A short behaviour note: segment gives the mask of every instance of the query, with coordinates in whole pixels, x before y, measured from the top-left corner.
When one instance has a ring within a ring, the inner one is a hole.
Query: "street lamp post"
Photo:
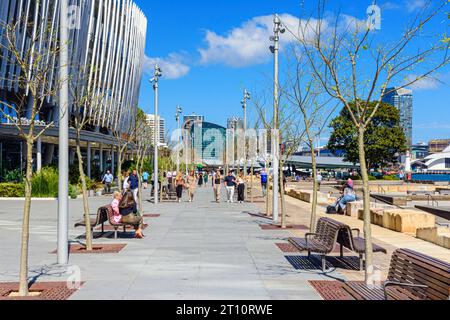
[[[241,103],[243,107],[244,113],[244,176],[246,179],[247,175],[247,143],[246,139],[247,123],[247,102],[250,98],[250,94],[245,88],[244,93],[244,97]]]
[[[279,41],[280,33],[284,33],[286,29],[282,28],[281,21],[278,15],[274,15],[274,36],[270,36],[270,40],[275,44],[269,48],[274,55],[274,98],[273,119],[274,123],[273,126],[274,130],[272,134],[273,147],[273,214],[273,218],[274,222],[278,222],[279,217],[278,206],[279,180],[279,144],[278,140],[279,136],[279,116],[278,111],[279,99],[278,88],[279,90],[278,77],[278,63],[279,45]]]
[[[154,204],[158,204],[159,183],[158,160],[159,131],[158,108],[158,85],[159,79],[162,75],[161,68],[157,65],[155,65],[154,76],[150,81],[153,85],[154,93],[154,134]]]
[[[68,102],[69,98],[68,79],[69,72],[68,67],[69,58],[68,55],[68,0],[62,0],[60,4],[60,80],[62,83],[59,96],[59,120],[59,154],[58,165],[59,173],[58,196],[58,210],[57,251],[57,264],[64,265],[68,263],[68,185],[68,175],[69,165],[68,157],[69,147]]]
[[[179,106],[177,106],[176,113],[177,128],[177,132],[178,136],[177,135],[178,141],[178,147],[180,144],[181,137],[180,126],[180,117],[182,113],[182,108]],[[180,152],[177,148],[177,175],[180,170]]]

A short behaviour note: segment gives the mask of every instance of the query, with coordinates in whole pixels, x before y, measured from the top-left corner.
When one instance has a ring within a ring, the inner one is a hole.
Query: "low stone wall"
[[[286,192],[287,195],[294,198],[305,202],[310,203],[312,202],[313,194],[313,192],[309,190],[305,190],[287,189]],[[324,204],[326,205],[335,203],[336,199],[335,197],[325,197],[322,193],[318,193],[318,204]]]
[[[430,242],[445,248],[450,249],[450,228],[438,227],[433,227],[431,228],[421,228],[417,230],[417,238]]]
[[[425,228],[433,228],[436,224],[435,216],[424,212],[415,210],[393,209],[375,209],[371,211],[371,220],[373,224],[398,232],[416,235],[418,229]],[[363,210],[359,210],[359,219],[363,221]]]
[[[351,202],[347,203],[346,208],[346,215],[349,216],[353,217],[358,218],[359,210],[363,210],[363,201],[357,201],[355,202]],[[370,204],[371,210],[386,209],[394,209],[397,207],[386,204],[378,203],[373,203],[373,202]]]

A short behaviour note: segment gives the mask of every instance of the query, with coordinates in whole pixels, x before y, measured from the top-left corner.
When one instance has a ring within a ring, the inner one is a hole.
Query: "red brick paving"
[[[284,253],[296,253],[300,252],[296,247],[289,243],[276,243],[276,246]]]
[[[262,230],[283,230],[280,225],[266,224],[262,224],[258,225],[260,226]],[[287,225],[285,230],[309,230],[309,228],[307,226],[303,225]]]
[[[126,246],[126,244],[97,244],[93,245],[93,251],[86,251],[85,246],[80,244],[71,244],[70,247],[70,254],[98,254],[117,253],[121,252]],[[57,250],[54,251],[50,253],[52,254],[56,254]]]
[[[355,300],[343,287],[344,283],[337,281],[309,281],[309,284],[320,294],[323,299],[328,301],[331,300]]]
[[[66,282],[43,282],[33,284],[29,289],[30,292],[41,292],[40,296],[32,297],[9,297],[10,294],[18,291],[19,287],[19,283],[0,283],[0,300],[66,300],[78,290],[76,289],[69,289]],[[82,286],[85,283],[81,283]]]

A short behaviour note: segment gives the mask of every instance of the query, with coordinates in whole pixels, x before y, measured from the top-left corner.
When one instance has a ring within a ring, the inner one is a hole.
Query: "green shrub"
[[[3,176],[3,181],[6,182],[15,182],[20,183],[23,181],[24,177],[22,172],[20,169],[16,169],[14,170],[5,170]]]
[[[8,198],[8,197],[12,198],[19,197],[24,197],[24,184],[22,183],[0,183],[0,197],[4,197]]]
[[[387,176],[383,176],[382,180],[392,181],[396,181],[400,180],[398,176],[396,175],[385,175]]]
[[[69,195],[71,199],[77,199],[77,198],[80,193],[80,192],[77,186],[75,186],[71,184],[69,186]]]
[[[357,176],[350,177],[351,179],[355,181],[359,181],[362,180],[362,177],[359,175]],[[377,180],[377,178],[371,175],[369,175],[369,181],[373,181]]]
[[[42,169],[41,172],[37,173],[33,176],[32,183],[32,193],[33,197],[58,197],[58,180],[59,182],[58,171],[54,168],[48,167]]]

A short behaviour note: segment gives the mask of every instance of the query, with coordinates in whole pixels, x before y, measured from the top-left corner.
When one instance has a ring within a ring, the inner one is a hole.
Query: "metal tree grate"
[[[303,225],[290,225],[286,226],[286,229],[282,229],[280,225],[268,224],[260,224],[260,228],[263,230],[309,230],[309,228],[307,226]]]
[[[126,246],[126,244],[97,244],[93,245],[93,250],[91,251],[87,251],[85,246],[80,244],[70,244],[70,254],[101,254],[118,253],[122,251]],[[50,253],[52,254],[56,254],[58,250],[55,250]]]

